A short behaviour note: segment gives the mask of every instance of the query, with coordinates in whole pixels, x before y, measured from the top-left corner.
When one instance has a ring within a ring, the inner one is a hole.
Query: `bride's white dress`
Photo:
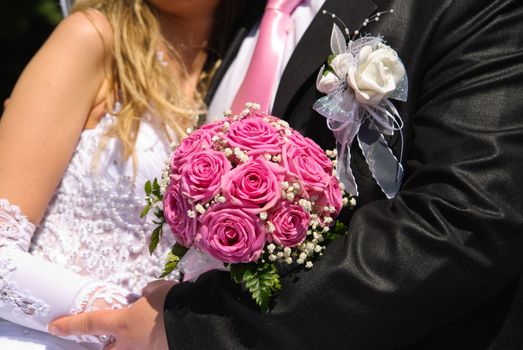
[[[122,161],[120,145],[116,140],[110,139],[101,151],[99,147],[106,129],[114,120],[114,116],[106,115],[95,129],[84,130],[70,163],[41,223],[35,229],[8,199],[0,199],[0,350],[14,350],[101,349],[101,344],[76,343],[46,334],[48,323],[57,317],[93,309],[93,303],[101,298],[117,307],[125,305],[128,293],[140,294],[143,287],[160,274],[167,251],[173,242],[168,236],[163,239],[160,248],[151,256],[148,252],[148,239],[152,230],[150,224],[144,223],[140,216],[144,203],[144,182],[159,176],[170,152],[170,147],[163,130],[150,120],[145,120],[141,126],[136,145],[136,173],[133,167],[133,160]],[[91,337],[82,340],[95,341]]]

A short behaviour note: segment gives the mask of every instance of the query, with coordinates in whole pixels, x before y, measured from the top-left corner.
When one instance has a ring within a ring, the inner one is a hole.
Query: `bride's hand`
[[[61,318],[52,322],[49,326],[49,333],[60,336],[77,335],[112,335],[116,341],[106,345],[105,350],[133,349],[151,349],[164,350],[168,349],[163,317],[163,305],[167,294],[176,282],[169,281],[158,281],[151,284],[144,289],[143,296],[130,306],[119,310],[103,310]]]

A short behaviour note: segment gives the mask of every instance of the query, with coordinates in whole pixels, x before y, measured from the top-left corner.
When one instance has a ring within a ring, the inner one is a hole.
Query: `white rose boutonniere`
[[[403,124],[399,113],[390,100],[406,101],[408,82],[405,68],[396,51],[384,43],[383,38],[368,35],[356,37],[360,32],[356,31],[351,36],[349,29],[345,27],[346,38],[341,29],[335,24],[331,36],[331,48],[332,52],[327,65],[320,70],[317,80],[317,89],[327,95],[319,99],[313,107],[316,111],[327,118],[328,125],[336,137],[338,148],[338,174],[350,194],[357,195],[357,186],[350,168],[350,149],[353,140],[357,139],[371,171],[378,184],[388,198],[393,198],[399,189],[403,172],[401,161],[396,158],[382,135],[392,135],[398,131],[403,138],[401,131]],[[393,11],[380,12],[363,23],[365,27],[370,21],[377,20],[384,14],[394,12]],[[339,20],[333,13],[323,12]]]
[[[354,91],[356,98],[359,103],[371,105],[375,106],[380,104],[383,100],[388,98],[397,88],[405,74],[405,69],[396,52],[386,45],[380,44],[375,50],[369,45],[363,47],[360,52],[357,65],[350,65],[348,71],[348,83]]]
[[[335,74],[331,72],[326,72],[326,73],[320,80],[317,85],[318,90],[323,93],[328,94],[333,92],[337,90],[340,86],[342,82],[340,78]]]

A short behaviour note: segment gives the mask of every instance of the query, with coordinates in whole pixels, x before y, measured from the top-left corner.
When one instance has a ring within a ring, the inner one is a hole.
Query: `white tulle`
[[[24,336],[30,349],[75,349],[76,344],[44,334],[48,323],[56,317],[95,309],[96,300],[103,300],[116,308],[126,304],[126,296],[130,294],[140,294],[143,287],[161,273],[165,257],[173,241],[167,236],[153,255],[148,254],[148,238],[153,228],[139,217],[144,204],[144,182],[160,176],[163,165],[170,153],[170,147],[163,130],[150,121],[142,122],[136,145],[136,173],[132,161],[122,161],[120,144],[114,139],[109,140],[100,153],[100,144],[104,137],[104,133],[115,118],[107,114],[96,128],[83,132],[71,161],[51,201],[42,221],[37,228],[27,221],[17,207],[4,200],[0,202],[0,318],[13,322],[0,321],[0,349],[23,349]],[[97,341],[88,336],[81,341]],[[83,349],[92,349],[94,345],[83,345]],[[39,347],[48,343],[48,348]],[[19,347],[13,348],[15,342]]]

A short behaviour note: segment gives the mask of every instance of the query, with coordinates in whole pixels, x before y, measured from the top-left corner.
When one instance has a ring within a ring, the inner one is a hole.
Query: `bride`
[[[70,15],[57,28],[23,72],[0,121],[0,349],[100,349],[108,337],[87,337],[65,340],[47,334],[47,323],[60,316],[105,308],[118,308],[127,305],[144,286],[158,275],[166,252],[172,242],[163,239],[163,246],[151,257],[147,252],[147,236],[152,227],[139,219],[144,202],[143,187],[146,180],[159,177],[172,143],[184,136],[196,123],[196,115],[203,109],[202,96],[234,18],[239,6],[234,0],[77,0]]]

